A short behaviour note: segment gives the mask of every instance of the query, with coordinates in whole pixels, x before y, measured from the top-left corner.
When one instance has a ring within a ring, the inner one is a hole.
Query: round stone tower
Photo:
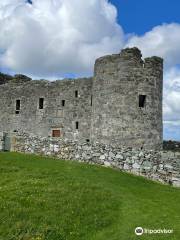
[[[103,57],[96,60],[95,67],[95,74],[93,82],[93,108],[91,132],[91,138],[93,142],[103,143],[117,147],[127,146],[125,147],[152,149],[160,149],[162,146],[162,93],[163,71],[163,59],[156,57],[152,57],[142,60],[142,56],[140,50],[137,48],[128,48],[121,51],[121,53]]]

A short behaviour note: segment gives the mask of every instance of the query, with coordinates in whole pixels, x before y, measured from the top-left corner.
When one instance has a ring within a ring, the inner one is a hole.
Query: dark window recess
[[[91,94],[91,96],[91,107],[92,105],[93,98]]]
[[[43,109],[44,107],[44,98],[39,98],[39,109]]]
[[[86,139],[86,142],[89,143],[90,141],[90,139]]]
[[[64,108],[65,104],[65,100],[62,100],[62,105]]]
[[[76,122],[76,129],[79,129],[79,122]]]
[[[61,134],[60,130],[52,130],[52,137],[60,137],[61,135]]]
[[[21,111],[17,110],[16,109],[15,114],[19,114],[20,112]]]
[[[146,99],[146,95],[139,95],[139,106],[140,108],[144,108],[145,107]]]
[[[16,100],[16,111],[19,111],[21,106],[21,104],[20,100]]]
[[[75,97],[78,98],[78,91],[76,89],[75,93]]]

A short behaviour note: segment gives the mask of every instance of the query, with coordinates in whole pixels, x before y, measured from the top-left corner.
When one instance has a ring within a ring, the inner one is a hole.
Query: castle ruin
[[[128,48],[121,51],[121,53],[102,57],[96,60],[95,66],[94,77],[90,78],[72,79],[65,79],[52,82],[44,80],[33,80],[23,75],[15,75],[14,77],[0,73],[0,150],[9,151],[38,154],[49,156],[53,156],[62,160],[76,160],[76,161],[116,168],[121,170],[146,177],[158,181],[180,187],[180,152],[162,151],[162,95],[163,73],[163,60],[158,57],[150,57],[143,60],[140,50],[136,48]]]
[[[124,146],[128,147],[150,149],[161,149],[162,145],[162,102],[163,60],[158,57],[150,57],[143,60],[139,48],[128,48],[122,50],[120,54],[115,54],[102,57],[96,60],[94,73],[94,77],[78,79],[65,79],[52,82],[44,80],[32,80],[20,75],[14,80],[6,77],[0,81],[0,132],[11,133],[23,132],[36,135],[40,137],[50,137],[56,139],[70,140],[76,142],[103,143],[107,145],[122,147]]]

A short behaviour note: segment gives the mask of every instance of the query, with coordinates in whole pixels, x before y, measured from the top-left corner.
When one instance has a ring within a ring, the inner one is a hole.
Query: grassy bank
[[[89,240],[133,240],[135,239],[180,240],[180,190],[169,186],[165,186],[145,179],[141,177],[137,177],[108,168],[52,159],[30,155],[26,155],[14,153],[0,153],[0,240]],[[173,229],[175,233],[168,235],[144,235],[139,237],[134,234],[134,229],[138,226],[155,229],[162,228]]]

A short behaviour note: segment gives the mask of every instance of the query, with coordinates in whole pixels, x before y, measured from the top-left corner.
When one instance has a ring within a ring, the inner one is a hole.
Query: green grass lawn
[[[14,153],[0,153],[0,240],[76,240],[132,240],[136,239],[169,240],[180,240],[180,189],[162,185],[145,179],[141,177],[136,177],[113,169],[67,161],[63,161],[31,155],[26,155]],[[134,229],[138,226],[151,229],[165,228],[168,229],[173,229],[175,233],[168,235],[145,235],[137,237],[134,233]]]

